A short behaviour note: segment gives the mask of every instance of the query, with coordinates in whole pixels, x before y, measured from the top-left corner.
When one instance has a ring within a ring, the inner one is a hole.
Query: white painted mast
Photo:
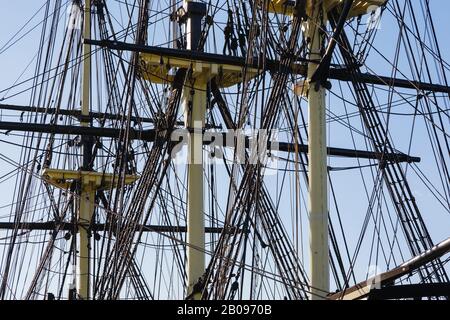
[[[310,252],[311,300],[317,300],[322,299],[328,294],[330,286],[329,265],[328,213],[327,176],[327,152],[326,129],[326,93],[325,88],[318,83],[313,83],[310,81],[317,68],[322,57],[324,40],[322,31],[324,11],[322,5],[323,1],[312,1],[311,5],[312,15],[306,24],[306,36],[309,43],[309,59],[307,79],[309,84],[308,100],[309,128],[308,126],[309,148],[309,210],[310,232]]]
[[[191,131],[190,138],[188,145],[188,166],[187,213],[187,274],[188,288],[187,295],[196,300],[201,298],[201,293],[194,289],[195,285],[203,275],[205,271],[205,227],[203,207],[203,157],[202,153],[203,139],[203,130],[205,121],[206,105],[206,97],[207,79],[201,74],[197,75],[193,74],[190,80],[183,90],[183,102],[185,121],[185,126]],[[199,43],[201,32],[201,22],[203,17],[206,13],[206,8],[205,4],[184,0],[184,6],[187,16],[186,30],[187,50],[198,50]]]
[[[77,292],[81,299],[89,299],[90,290],[89,289],[89,273],[90,267],[89,263],[90,257],[90,238],[88,234],[87,225],[89,227],[95,204],[95,187],[91,188],[89,185],[85,185],[82,180],[80,188],[81,188],[79,201],[78,228],[78,236],[79,250],[77,262]],[[89,120],[90,104],[90,90],[91,58],[91,46],[83,42],[82,88],[82,100],[81,111],[82,117],[81,126],[89,127]],[[85,0],[84,9],[83,39],[91,39],[91,0]],[[85,157],[87,150],[83,150],[83,167],[86,161]],[[90,147],[83,144],[83,149]],[[88,170],[88,168],[83,168],[83,170]]]

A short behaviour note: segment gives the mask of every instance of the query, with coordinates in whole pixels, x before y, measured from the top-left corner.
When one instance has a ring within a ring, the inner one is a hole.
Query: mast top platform
[[[356,16],[363,15],[369,13],[373,11],[377,8],[385,4],[386,0],[355,0],[348,16],[349,19]],[[287,15],[293,15],[296,2],[292,0],[273,0],[269,1],[268,12]],[[345,0],[321,0],[323,3],[324,9],[328,12],[343,4]],[[305,6],[307,15],[312,17],[312,9],[314,2],[320,0],[298,0],[297,1],[303,1]],[[263,3],[261,0],[261,4]]]

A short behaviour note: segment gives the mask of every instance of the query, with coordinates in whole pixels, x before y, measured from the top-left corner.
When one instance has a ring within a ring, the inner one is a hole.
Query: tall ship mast
[[[450,54],[445,42],[447,22],[436,18],[447,4],[438,0],[259,0],[249,1],[227,0],[123,0],[40,0],[19,14],[25,16],[0,37],[0,66],[7,71],[0,82],[0,257],[0,298],[6,300],[151,300],[174,299],[201,300],[286,300],[449,299],[450,207],[450,87],[448,83]]]

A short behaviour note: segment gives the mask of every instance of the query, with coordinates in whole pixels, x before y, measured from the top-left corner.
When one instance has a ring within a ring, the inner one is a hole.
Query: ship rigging
[[[241,299],[341,300],[346,299],[448,299],[450,290],[449,272],[450,172],[448,56],[443,50],[432,12],[435,1],[425,0],[254,0],[163,1],[47,0],[0,50],[0,60],[31,34],[36,33],[37,52],[19,78],[0,89],[1,161],[7,165],[0,173],[1,200],[8,203],[0,209],[0,299],[190,299],[194,300]],[[30,22],[40,16],[42,20],[30,28]]]

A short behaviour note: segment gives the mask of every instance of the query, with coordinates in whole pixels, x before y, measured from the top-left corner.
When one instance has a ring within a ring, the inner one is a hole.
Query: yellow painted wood
[[[77,262],[77,292],[81,299],[89,299],[90,290],[89,289],[89,270],[90,239],[87,233],[87,229],[82,226],[78,228],[78,238],[79,252]],[[90,87],[91,83],[90,79],[91,69],[91,46],[83,42],[82,88],[82,97],[81,114],[89,119],[90,107]],[[89,224],[95,205],[95,191],[87,189],[83,184],[79,200],[78,221]],[[85,0],[84,7],[83,39],[91,39],[91,0]],[[90,121],[81,121],[81,126],[88,127]]]
[[[206,95],[207,83],[204,78],[192,79],[196,83],[192,83],[194,90],[188,87],[183,90],[183,103],[185,115],[185,123],[187,128],[195,130],[191,133],[188,145],[188,180],[187,203],[187,258],[188,296],[192,294],[194,286],[205,271],[205,245],[203,195],[204,186],[203,167],[203,130],[205,122],[206,106]],[[197,300],[201,298],[201,293],[195,293],[191,298]]]
[[[80,196],[77,200],[79,208],[78,223],[78,233],[79,239],[78,243],[77,276],[77,291],[81,299],[90,299],[90,285],[89,281],[90,279],[89,275],[90,267],[90,240],[91,238],[88,231],[95,208],[95,196],[96,192],[94,184],[83,185]]]

